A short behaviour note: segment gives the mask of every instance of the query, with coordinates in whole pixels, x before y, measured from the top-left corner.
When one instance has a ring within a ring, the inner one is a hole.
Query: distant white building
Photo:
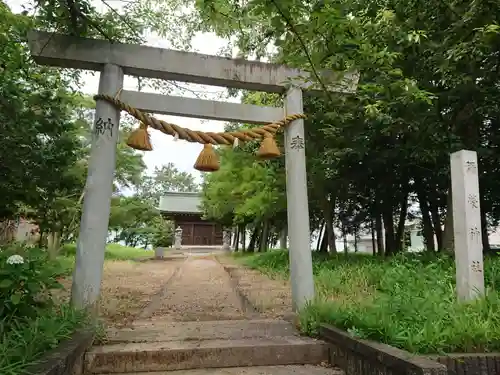
[[[357,246],[357,252],[362,253],[373,254],[373,239],[370,231],[359,233],[356,242],[353,235],[347,235],[345,243],[342,236],[340,233],[336,233],[337,235],[336,247],[338,252],[342,252],[346,243],[348,252],[355,252]],[[405,225],[405,237],[406,251],[411,252],[416,252],[423,251],[425,248],[424,242],[419,223],[415,221],[409,222]]]
[[[413,222],[408,222],[405,226],[405,236],[406,252],[420,252],[425,250],[424,238],[423,238],[420,224],[417,220]],[[373,254],[373,244],[371,232],[359,234],[356,245],[358,253],[364,253]],[[496,227],[494,231],[489,233],[489,242],[491,247],[500,247],[500,227]],[[347,252],[355,252],[355,243],[353,235],[347,235]],[[341,234],[337,233],[337,239],[336,243],[337,251],[340,252],[344,251],[344,242]],[[435,244],[437,249],[437,239],[434,237]]]

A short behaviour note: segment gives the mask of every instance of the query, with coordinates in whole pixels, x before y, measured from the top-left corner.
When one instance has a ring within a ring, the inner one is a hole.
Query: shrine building
[[[210,221],[202,219],[202,210],[200,209],[201,199],[200,193],[194,192],[168,192],[160,198],[159,209],[163,217],[174,222],[174,229],[178,227],[182,228],[182,246],[222,246],[223,242],[223,231],[222,226]]]

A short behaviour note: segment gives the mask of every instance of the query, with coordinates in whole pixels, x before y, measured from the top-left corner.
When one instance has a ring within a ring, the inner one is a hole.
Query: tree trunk
[[[347,236],[347,234],[345,230],[344,224],[342,224],[341,227],[342,234],[343,238],[344,252],[347,256],[348,251]]]
[[[323,216],[325,223],[325,228],[326,232],[329,251],[336,254],[336,243],[335,234],[333,226],[333,207],[335,207],[335,203],[336,199],[335,197],[329,200],[325,197],[322,201],[322,210]]]
[[[382,219],[380,214],[376,215],[375,223],[375,227],[377,242],[377,252],[379,256],[383,256],[385,253],[384,243],[383,234],[383,226]]]
[[[233,244],[233,248],[235,252],[237,252],[239,251],[240,237],[241,230],[240,226],[236,226],[235,236]]]
[[[451,184],[447,196],[447,207],[445,223],[443,238],[442,250],[454,256],[454,237],[453,214],[453,210],[452,193]]]
[[[395,242],[397,247],[395,250],[396,252],[400,251],[403,247],[403,242],[405,231],[405,226],[408,208],[408,185],[405,188],[405,193],[400,206],[400,211]]]
[[[280,237],[280,242],[279,246],[281,250],[287,249],[287,240],[288,234],[287,227],[284,227],[282,231]]]
[[[241,227],[242,239],[241,244],[242,242],[242,251],[245,252],[246,250],[246,226],[244,223]]]
[[[325,222],[321,223],[319,232],[318,239],[316,247],[316,251],[320,251],[323,241],[323,240],[325,237]]]
[[[372,249],[372,254],[374,257],[377,253],[376,248],[376,240],[375,227],[373,219],[371,219],[370,222],[371,235]]]
[[[60,233],[57,231],[53,231],[48,234],[47,239],[47,246],[49,258],[53,260],[57,257],[61,242]]]
[[[434,201],[436,200],[431,197],[430,196],[428,200],[429,204],[430,214],[432,222],[433,230],[436,237],[437,247],[438,245],[438,251],[441,251],[443,246],[443,230],[441,224],[441,219],[436,202]]]
[[[354,231],[354,252],[357,253],[358,251],[358,232],[356,228]]]
[[[41,248],[43,248],[44,243],[43,241],[44,239],[45,229],[44,227],[40,225],[39,228],[39,237],[38,246]]]
[[[238,228],[233,226],[232,230],[233,234],[231,240],[232,238],[232,247],[234,248],[236,247],[238,232]]]
[[[323,233],[323,234],[319,249],[320,252],[327,253],[328,251],[328,238],[326,232],[326,228]]]
[[[260,230],[260,226],[258,225],[256,225],[253,230],[251,235],[249,244],[247,250],[251,252],[254,252],[255,250],[255,245],[257,241],[259,232]]]
[[[268,247],[269,227],[269,221],[267,220],[265,220],[262,226],[262,230],[259,247],[260,252],[264,252],[267,251]]]
[[[385,231],[385,255],[388,256],[395,254],[397,251],[395,242],[394,229],[394,222],[392,204],[389,202],[385,202],[383,212],[382,210],[383,218],[383,223]]]
[[[425,199],[423,191],[419,189],[417,191],[417,196],[419,203],[420,208],[422,215],[422,232],[426,249],[427,251],[431,252],[435,252],[434,232],[432,223],[431,216],[427,200]]]

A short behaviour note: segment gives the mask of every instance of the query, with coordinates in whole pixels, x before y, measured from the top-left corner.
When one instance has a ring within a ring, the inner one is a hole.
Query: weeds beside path
[[[265,275],[258,271],[244,267],[242,263],[230,256],[225,255],[217,257],[218,261],[222,264],[236,282],[238,291],[244,296],[261,315],[267,318],[286,318],[292,313],[291,302],[291,296],[289,280],[281,278],[272,278]]]
[[[496,288],[500,283],[500,258],[485,259],[485,276],[488,293],[487,297],[469,304],[457,303],[455,288],[455,272],[453,259],[431,255],[402,255],[387,259],[362,255],[339,255],[334,257],[314,254],[313,261],[317,299],[300,313],[300,323],[302,331],[315,336],[320,323],[329,323],[360,337],[386,343],[415,353],[466,352],[484,352],[500,350],[500,293]],[[267,253],[236,257],[237,261],[272,278],[288,280],[288,252],[272,251]]]

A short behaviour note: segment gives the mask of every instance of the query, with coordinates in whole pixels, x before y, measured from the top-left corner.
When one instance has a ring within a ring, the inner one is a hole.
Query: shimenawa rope
[[[147,130],[148,126],[164,133],[187,141],[200,143],[205,145],[195,164],[195,168],[202,171],[215,171],[219,169],[217,154],[213,150],[212,145],[234,145],[238,140],[243,141],[250,141],[263,138],[261,146],[257,154],[260,158],[265,159],[273,158],[279,156],[280,152],[274,140],[274,134],[294,120],[306,118],[305,114],[296,114],[288,115],[279,121],[251,129],[242,129],[238,131],[230,132],[206,132],[188,129],[156,118],[147,114],[136,108],[132,107],[118,99],[119,93],[114,97],[109,95],[99,94],[94,96],[94,100],[104,100],[112,104],[119,109],[125,111],[141,122],[140,127],[132,132],[127,142],[129,146],[142,151],[150,151],[152,148]]]

